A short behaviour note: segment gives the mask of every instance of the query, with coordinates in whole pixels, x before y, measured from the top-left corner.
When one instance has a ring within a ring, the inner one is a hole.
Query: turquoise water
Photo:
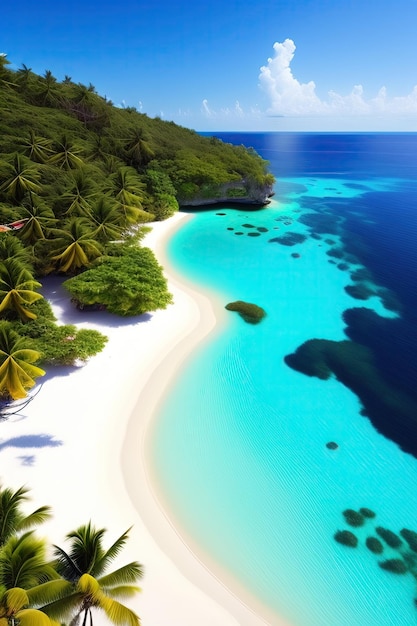
[[[369,507],[378,513],[378,523],[397,532],[404,527],[416,529],[417,496],[416,491],[417,461],[375,430],[367,418],[361,416],[358,397],[334,379],[323,381],[295,372],[282,359],[311,337],[344,340],[343,310],[359,305],[343,289],[350,282],[349,273],[338,268],[326,252],[340,243],[337,233],[289,246],[269,241],[290,231],[308,235],[308,227],[296,220],[306,212],[304,198],[331,197],[358,200],[364,191],[349,185],[349,178],[298,177],[279,182],[288,184],[288,193],[265,210],[255,212],[234,208],[218,208],[196,214],[171,240],[168,251],[171,263],[194,283],[219,294],[225,303],[239,299],[259,304],[268,314],[259,326],[247,324],[232,312],[227,325],[189,359],[158,416],[153,441],[154,468],[169,507],[185,531],[267,606],[296,626],[407,626],[417,623],[417,613],[413,603],[415,580],[410,576],[397,576],[379,569],[376,557],[363,546],[352,550],[334,542],[334,531],[347,527],[340,512],[347,508]],[[385,178],[361,183],[369,191],[388,191],[399,182]],[[394,317],[375,295],[365,303],[381,316]],[[355,532],[361,540],[370,534],[371,524]],[[330,439],[340,445],[334,452],[325,447]],[[396,556],[387,547],[384,558]],[[353,260],[349,269],[362,267]],[[257,237],[248,236],[248,232],[261,232]]]

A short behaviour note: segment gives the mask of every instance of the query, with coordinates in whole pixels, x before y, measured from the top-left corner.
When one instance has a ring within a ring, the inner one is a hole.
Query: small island
[[[227,304],[225,307],[227,310],[232,311],[238,312],[244,321],[250,324],[257,324],[262,321],[266,315],[265,310],[261,307],[255,304],[239,300]]]

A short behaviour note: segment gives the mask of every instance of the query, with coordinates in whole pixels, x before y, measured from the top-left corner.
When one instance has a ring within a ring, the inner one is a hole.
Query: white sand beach
[[[103,312],[79,312],[72,307],[57,277],[44,280],[44,294],[51,302],[59,321],[99,330],[108,336],[109,340],[103,352],[92,358],[85,366],[50,370],[31,394],[34,398],[21,412],[0,422],[0,477],[3,485],[15,488],[25,485],[29,488],[32,499],[27,511],[47,503],[53,508],[54,518],[40,530],[52,542],[64,546],[65,533],[91,520],[96,527],[106,527],[108,545],[131,525],[130,539],[120,558],[120,564],[133,560],[143,563],[145,572],[141,594],[127,604],[140,615],[143,626],[253,626],[285,624],[273,616],[262,618],[243,601],[244,592],[235,593],[238,588],[205,559],[203,564],[190,543],[185,543],[162,508],[155,487],[152,483],[145,446],[145,436],[158,401],[186,356],[215,326],[217,316],[209,299],[178,282],[164,262],[163,251],[165,238],[187,217],[180,213],[167,222],[155,224],[143,244],[155,250],[160,261],[165,267],[174,301],[166,310],[134,318],[123,319]],[[96,613],[95,624],[107,624],[105,618]]]

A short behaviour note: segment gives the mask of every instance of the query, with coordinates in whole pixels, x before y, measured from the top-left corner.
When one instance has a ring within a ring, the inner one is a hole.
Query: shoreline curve
[[[247,595],[234,594],[227,588],[236,589],[221,575],[217,577],[216,564],[201,565],[197,546],[188,548],[161,507],[157,487],[150,472],[144,435],[152,421],[152,408],[161,396],[161,380],[174,382],[176,369],[197,344],[204,340],[200,332],[209,333],[217,322],[210,301],[187,287],[162,260],[165,241],[186,218],[186,214],[178,214],[168,221],[154,224],[142,244],[152,248],[163,267],[176,302],[165,310],[127,319],[119,318],[106,312],[81,312],[74,309],[61,285],[63,278],[51,277],[44,280],[43,295],[49,300],[60,323],[72,323],[81,328],[93,328],[108,336],[109,340],[103,351],[82,366],[52,368],[31,393],[32,400],[24,409],[0,422],[0,476],[3,485],[15,489],[25,485],[31,498],[28,510],[44,505],[52,506],[53,518],[39,528],[39,535],[48,537],[48,542],[65,547],[65,535],[90,520],[97,528],[106,528],[105,543],[109,545],[128,528],[132,526],[126,547],[114,563],[114,568],[136,559],[144,564],[145,575],[141,585],[143,592],[126,603],[141,617],[142,626],[255,626],[284,626],[285,622],[275,615],[265,620],[246,606],[243,600]],[[110,624],[100,613],[94,619],[97,626]],[[196,330],[198,338],[189,339],[190,328]],[[139,435],[141,446],[135,447]]]

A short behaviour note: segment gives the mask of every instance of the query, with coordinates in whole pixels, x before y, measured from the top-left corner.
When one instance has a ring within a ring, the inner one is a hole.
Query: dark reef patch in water
[[[343,249],[339,248],[330,248],[326,253],[328,256],[333,257],[338,259],[342,259],[344,257],[344,253]]]
[[[365,345],[351,341],[334,341],[322,339],[311,339],[302,344],[295,352],[285,357],[286,364],[293,369],[309,376],[314,376],[324,380],[329,379],[333,372],[337,379],[357,395],[363,407],[362,413],[368,417],[379,432],[396,443],[405,451],[412,454],[417,458],[417,439],[415,435],[417,427],[417,398],[392,385],[388,379],[383,377],[374,360],[373,351]]]
[[[312,234],[338,234],[340,229],[339,226],[340,219],[338,216],[326,213],[321,213],[318,212],[314,213],[302,214],[298,219],[298,221],[308,226],[311,230]],[[305,208],[311,208],[310,204]]]
[[[372,281],[373,279],[372,274],[365,268],[359,268],[352,272],[350,276],[352,281],[356,282],[365,281]]]
[[[348,188],[366,192],[367,191],[370,189],[365,185],[364,185],[357,183],[345,183],[345,187]]]
[[[348,285],[344,288],[347,293],[352,297],[359,300],[368,300],[371,296],[376,295],[374,291],[364,284],[358,283],[359,284]]]
[[[292,232],[287,232],[286,234],[280,237],[276,237],[269,240],[269,243],[278,243],[282,245],[289,246],[293,246],[304,242],[307,238],[306,236],[300,233]]]

